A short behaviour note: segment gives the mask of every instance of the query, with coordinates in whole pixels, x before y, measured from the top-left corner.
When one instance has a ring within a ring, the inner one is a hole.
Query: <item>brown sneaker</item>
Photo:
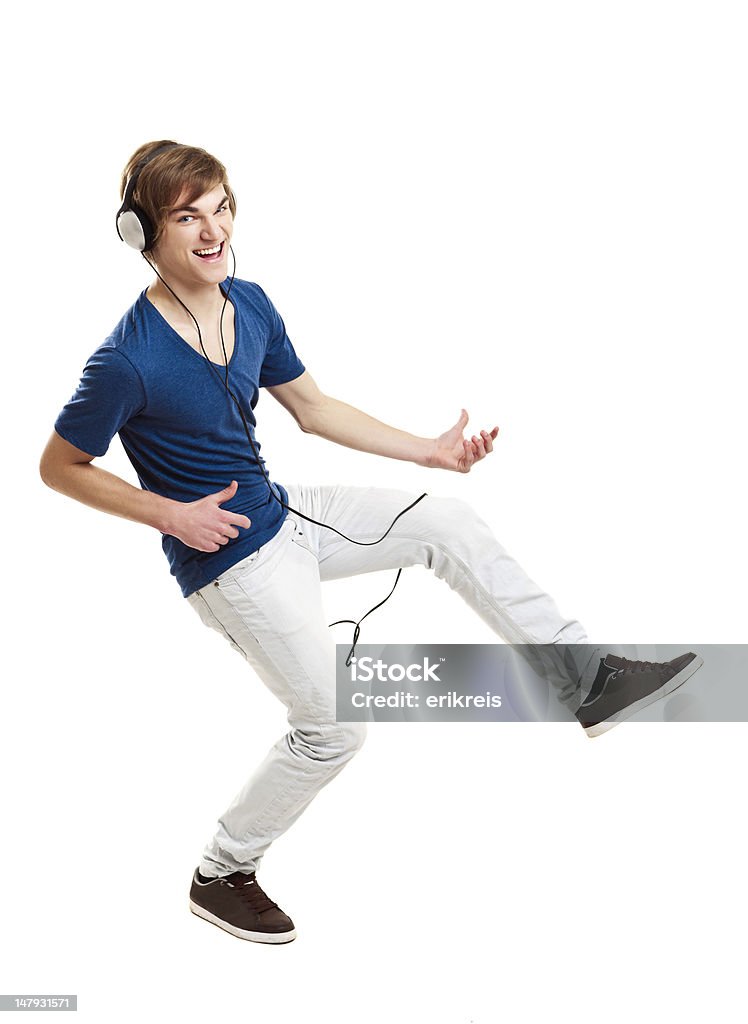
[[[297,937],[293,922],[261,889],[254,873],[235,872],[230,875],[201,881],[196,869],[190,892],[190,910],[198,916],[218,926],[233,935],[248,940],[266,943],[285,943]]]
[[[597,736],[678,688],[696,671],[703,665],[703,658],[690,651],[666,663],[634,661],[608,654],[600,663],[597,675],[586,699],[575,715],[589,737]]]

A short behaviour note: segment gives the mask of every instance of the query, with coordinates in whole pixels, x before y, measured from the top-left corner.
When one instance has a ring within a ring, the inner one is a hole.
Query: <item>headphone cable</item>
[[[233,261],[232,272],[219,317],[219,330],[225,370],[223,379],[215,366],[208,356],[204,346],[200,326],[195,316],[161,275],[155,266],[142,251],[143,257],[159,279],[190,316],[195,325],[201,351],[212,372],[216,375],[239,412],[243,427],[253,453],[255,462],[260,469],[272,497],[283,508],[293,513],[306,521],[330,530],[349,542],[362,546],[372,546],[382,542],[389,534],[399,519],[427,496],[426,491],[409,505],[399,512],[383,535],[375,541],[361,541],[350,537],[331,525],[317,521],[289,505],[276,493],[253,439],[243,410],[239,401],[228,383],[229,369],[223,329],[223,318],[235,277],[236,271],[236,259],[233,247],[229,246]],[[339,620],[329,626],[347,623],[355,624],[353,644],[346,660],[347,667],[355,654],[355,648],[360,632],[360,623],[370,614],[386,602],[395,590],[402,571],[401,567],[398,572],[392,589],[385,599],[371,609],[357,622],[350,620]]]

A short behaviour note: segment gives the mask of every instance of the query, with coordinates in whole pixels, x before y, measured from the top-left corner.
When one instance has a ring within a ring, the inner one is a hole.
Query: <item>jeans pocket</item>
[[[299,548],[305,551],[316,559],[316,554],[313,550],[306,535],[304,530],[297,520],[289,515],[291,521],[293,526],[293,532],[291,537],[292,543]]]
[[[252,568],[257,561],[263,548],[261,547],[230,567],[214,579],[214,583],[219,586],[223,583],[229,583],[235,581],[236,578],[252,570]]]

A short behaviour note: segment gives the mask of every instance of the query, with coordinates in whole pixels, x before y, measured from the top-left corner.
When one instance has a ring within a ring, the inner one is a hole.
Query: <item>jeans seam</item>
[[[299,778],[291,780],[281,791],[273,794],[270,800],[259,810],[253,823],[242,833],[235,838],[238,843],[243,843],[254,829],[258,829],[259,825],[267,816],[271,808],[291,791],[299,783]],[[263,653],[279,676],[284,678],[299,704],[308,708],[309,702],[303,699],[296,686],[292,685],[287,674],[281,670],[277,663],[277,659],[272,656],[255,636],[255,639]],[[237,580],[235,584],[242,592],[246,599],[264,620],[262,610],[248,593],[241,582]],[[306,671],[282,636],[278,636],[278,640],[282,643],[294,663]],[[223,597],[240,620],[249,634],[253,635],[240,615],[226,594],[224,589]],[[325,734],[329,731],[326,725],[317,718],[317,725],[325,742],[331,738]],[[310,777],[313,773],[313,766],[302,767],[302,777]],[[308,677],[316,693],[316,689],[310,676]],[[226,636],[231,636],[223,626]],[[286,739],[288,732],[281,738]],[[339,723],[334,724],[339,730]]]
[[[239,582],[237,585],[244,595],[248,603],[251,604],[258,615],[265,623],[266,627],[271,625],[265,617],[262,609]],[[285,650],[290,656],[292,661],[306,673],[306,669],[296,656],[293,650],[286,642],[284,637],[280,634],[276,632],[276,637],[279,642],[283,644]],[[281,671],[275,658],[271,657],[266,648],[261,646],[264,653],[269,659],[280,676],[288,680],[287,674]],[[309,703],[303,699],[295,686],[291,686],[289,681],[289,685],[297,700],[301,704]],[[316,694],[317,688],[311,676],[306,675],[312,684]]]
[[[502,606],[496,603],[490,594],[462,560],[451,550],[434,541],[397,533],[392,533],[387,536],[400,540],[404,540],[413,543],[427,543],[440,552],[455,564],[462,572],[484,599],[498,615],[501,620],[505,623],[509,622],[511,629],[506,632],[515,631],[523,638],[515,642],[538,645],[538,641],[532,639],[523,629],[508,618]]]
[[[196,595],[203,604],[211,618],[216,623],[220,630],[230,642],[233,645],[240,651],[245,658],[248,658],[244,648],[231,634],[215,613],[207,600],[201,592],[197,590]],[[252,636],[251,631],[247,630],[250,636]]]

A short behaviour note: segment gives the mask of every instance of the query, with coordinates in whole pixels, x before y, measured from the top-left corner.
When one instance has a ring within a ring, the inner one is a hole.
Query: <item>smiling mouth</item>
[[[223,253],[224,242],[218,243],[218,245],[203,249],[193,250],[193,254],[205,261],[211,261],[220,259]]]

